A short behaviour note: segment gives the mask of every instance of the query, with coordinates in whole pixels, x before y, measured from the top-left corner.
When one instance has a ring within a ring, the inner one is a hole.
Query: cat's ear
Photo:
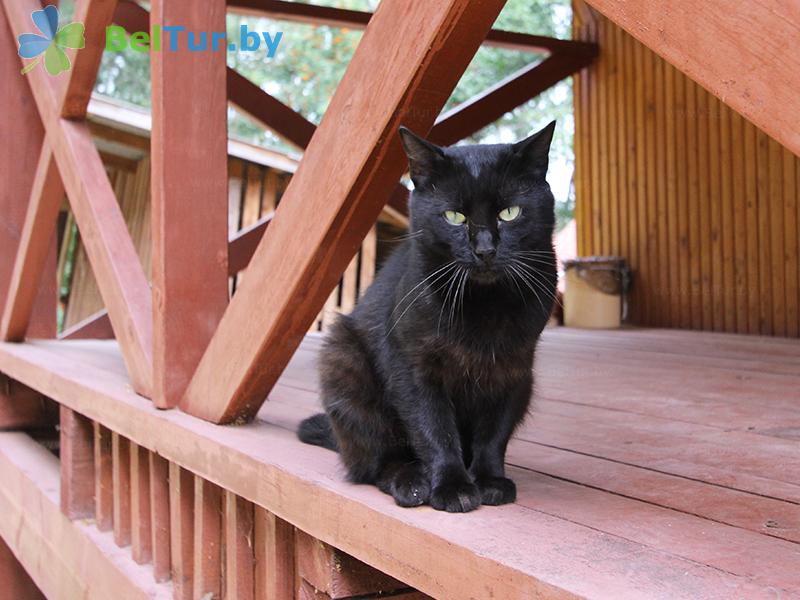
[[[549,164],[549,152],[556,124],[556,121],[553,121],[540,131],[521,141],[513,145],[514,154],[519,157],[525,168],[532,169],[535,176],[545,178]]]
[[[410,130],[404,127],[400,127],[400,134],[403,147],[408,158],[410,175],[413,182],[416,187],[422,187],[429,177],[434,173],[444,157],[443,149],[417,135]]]

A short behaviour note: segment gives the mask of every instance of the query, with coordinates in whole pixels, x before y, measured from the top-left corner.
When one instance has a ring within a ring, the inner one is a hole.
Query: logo
[[[274,58],[283,37],[283,31],[274,33],[250,31],[245,23],[240,26],[238,39],[227,39],[227,32],[189,32],[185,26],[173,25],[167,26],[153,25],[151,32],[138,31],[130,34],[122,27],[113,25],[106,28],[106,51],[122,52],[129,48],[134,51],[143,53],[150,52],[161,52],[162,48],[174,52],[186,47],[190,52],[216,52],[226,49],[231,52],[255,52],[264,47],[267,58]]]
[[[71,23],[59,28],[59,12],[55,6],[49,5],[42,10],[34,11],[31,16],[34,24],[42,34],[24,34],[19,37],[19,49],[18,54],[25,59],[36,59],[22,69],[21,73],[26,74],[33,70],[44,58],[44,67],[48,74],[55,76],[70,69],[72,65],[64,49],[81,49],[85,47],[84,28],[83,23]]]

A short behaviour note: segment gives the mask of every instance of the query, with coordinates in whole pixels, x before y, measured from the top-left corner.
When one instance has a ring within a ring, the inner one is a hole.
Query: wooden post
[[[229,307],[192,380],[182,405],[187,412],[218,423],[254,416],[380,212],[385,200],[406,166],[397,131],[401,123],[421,132],[427,132],[505,2],[501,0],[488,0],[478,4],[462,0],[413,0],[380,4],[317,131],[249,267],[248,276]],[[332,147],[347,147],[346,153],[331,152]],[[382,58],[388,55],[396,58],[388,63]]]
[[[94,448],[94,435],[93,422],[63,405],[60,405],[60,460],[61,486],[60,503],[62,512],[70,519],[89,518],[94,516],[95,509]]]
[[[224,40],[216,52],[191,52],[184,32],[178,51],[152,52],[152,86],[153,124],[151,141],[153,241],[154,403],[163,409],[177,405],[227,305],[228,299],[227,259],[227,229],[228,225],[226,47]],[[189,32],[225,32],[225,0],[189,1],[153,0],[150,24],[157,26],[180,24]]]

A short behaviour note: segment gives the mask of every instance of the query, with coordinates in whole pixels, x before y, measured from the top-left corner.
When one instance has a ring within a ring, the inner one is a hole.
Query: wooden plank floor
[[[537,519],[543,514],[607,534],[609,546],[621,540],[753,581],[766,596],[787,593],[791,598],[800,594],[800,341],[667,330],[635,330],[596,332],[559,328],[546,331],[537,358],[535,404],[527,420],[510,445],[508,459],[511,475],[520,486],[515,519]],[[292,362],[259,418],[294,431],[299,420],[319,409],[315,361],[321,338],[308,338]],[[535,554],[540,541],[528,538],[522,526],[508,543]],[[483,508],[483,513],[505,509]],[[640,568],[632,559],[630,569]]]
[[[547,331],[538,353],[535,408],[509,447],[509,469],[520,490],[516,505],[483,508],[467,515],[447,515],[425,507],[403,510],[374,488],[346,484],[335,453],[298,443],[293,433],[298,421],[318,408],[315,360],[320,338],[307,338],[254,423],[243,427],[217,427],[176,412],[159,412],[132,392],[114,342],[39,342],[21,345],[0,344],[0,369],[190,470],[261,505],[313,535],[435,597],[448,598],[732,598],[800,598],[800,341],[663,330],[584,332],[561,328]]]

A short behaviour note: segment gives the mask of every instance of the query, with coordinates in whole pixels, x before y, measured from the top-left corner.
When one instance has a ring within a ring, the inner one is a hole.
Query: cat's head
[[[518,260],[532,252],[550,250],[554,223],[554,199],[546,179],[549,151],[555,127],[554,121],[540,131],[517,144],[469,145],[441,148],[404,128],[400,131],[403,145],[409,160],[410,174],[415,187],[411,201],[411,231],[417,243],[430,253],[468,268],[474,281],[489,283],[497,279]]]

